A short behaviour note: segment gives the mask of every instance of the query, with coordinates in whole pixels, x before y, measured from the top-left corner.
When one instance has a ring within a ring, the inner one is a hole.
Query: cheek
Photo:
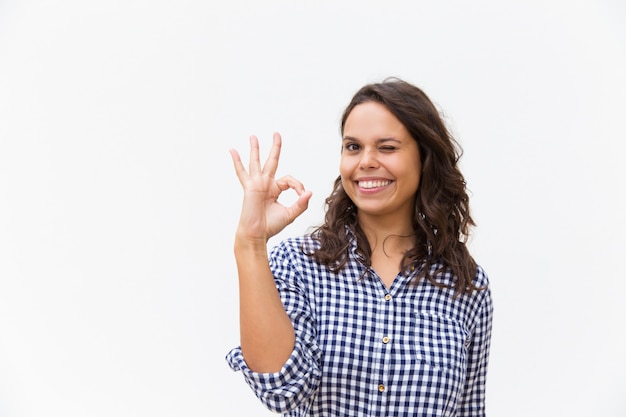
[[[421,182],[421,169],[418,167],[417,169],[413,168],[409,171],[405,172],[406,178],[410,180],[411,188],[417,191]]]
[[[415,186],[416,190],[418,189],[421,182],[421,171],[417,171],[415,174],[415,182],[416,182]]]
[[[418,186],[421,181],[421,167],[422,166],[418,165],[414,172],[414,175],[416,180],[418,184]]]
[[[344,190],[349,194],[351,194],[352,186],[353,188],[353,183],[351,179],[352,171],[349,166],[343,159],[340,163],[339,169],[341,178],[341,183]]]
[[[348,179],[351,175],[351,171],[350,166],[347,160],[343,157],[342,157],[340,161],[339,169],[342,180],[342,182],[344,178]]]
[[[421,161],[418,154],[414,161],[414,174],[416,182],[416,188],[418,188],[421,182],[422,172],[422,168]]]
[[[341,182],[344,189],[345,190],[350,190],[348,189],[352,186],[352,182],[350,178],[350,174],[340,170]]]
[[[418,172],[415,188],[415,192],[417,192],[419,189],[421,181],[421,177]]]

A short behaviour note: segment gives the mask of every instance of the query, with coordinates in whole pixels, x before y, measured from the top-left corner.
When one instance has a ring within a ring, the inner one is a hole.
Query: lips
[[[371,189],[380,188],[388,185],[392,182],[389,180],[367,180],[363,181],[357,181],[357,185],[361,188],[366,189]]]

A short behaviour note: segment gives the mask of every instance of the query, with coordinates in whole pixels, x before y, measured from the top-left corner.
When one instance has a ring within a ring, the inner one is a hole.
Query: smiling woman
[[[483,416],[492,318],[492,302],[487,276],[469,254],[464,240],[472,223],[464,179],[457,167],[457,149],[432,103],[420,89],[398,79],[363,87],[348,106],[342,120],[342,147],[340,175],[327,202],[326,222],[309,235],[288,239],[273,249],[267,261],[266,242],[305,210],[312,195],[293,177],[274,179],[282,143],[277,133],[266,164],[260,165],[258,140],[252,136],[249,172],[245,169],[237,151],[231,151],[237,175],[244,189],[244,203],[234,245],[239,278],[241,345],[226,356],[232,369],[242,371],[249,385],[269,409],[291,416],[405,416],[422,415],[451,416]],[[294,189],[299,197],[294,204],[286,208],[276,200],[286,189]]]

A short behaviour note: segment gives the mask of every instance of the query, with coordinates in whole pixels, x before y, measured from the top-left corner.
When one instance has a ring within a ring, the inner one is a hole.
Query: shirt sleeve
[[[240,347],[231,350],[225,358],[233,371],[241,371],[247,383],[265,406],[272,411],[279,413],[285,413],[312,400],[321,380],[320,362],[322,356],[317,342],[316,327],[315,322],[303,284],[301,283],[299,269],[289,254],[289,249],[282,244],[273,250],[270,259],[270,264],[283,305],[293,324],[296,336],[295,345],[291,355],[280,371],[275,373],[258,373],[251,370],[247,366]]]
[[[480,307],[477,314],[476,323],[467,352],[468,356],[467,374],[465,383],[458,407],[459,417],[485,417],[485,388],[491,337],[492,325],[493,307],[490,289],[488,288],[483,292],[484,296]],[[478,274],[484,274],[482,271]]]

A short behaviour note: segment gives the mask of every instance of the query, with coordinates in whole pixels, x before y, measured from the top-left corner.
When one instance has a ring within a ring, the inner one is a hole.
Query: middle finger
[[[261,171],[259,145],[258,139],[255,135],[251,135],[249,141],[250,139],[250,152],[249,167],[249,171],[250,175],[258,174],[262,172]]]

